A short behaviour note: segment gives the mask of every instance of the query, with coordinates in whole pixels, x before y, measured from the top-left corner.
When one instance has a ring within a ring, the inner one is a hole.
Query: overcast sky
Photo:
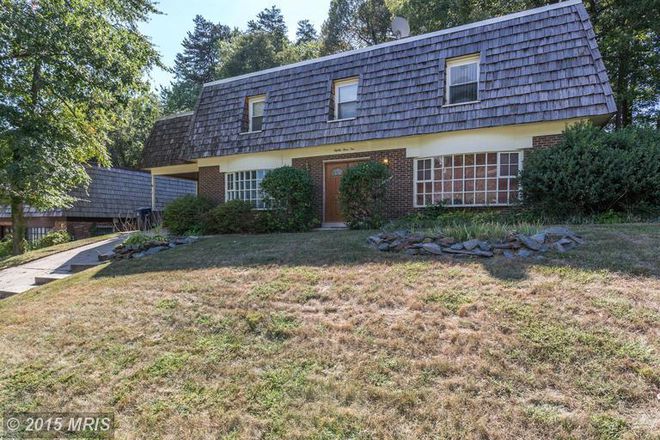
[[[199,14],[212,21],[217,22],[244,30],[249,20],[255,18],[258,12],[273,5],[281,9],[287,24],[290,38],[294,39],[297,22],[303,19],[309,19],[319,32],[322,23],[327,15],[330,0],[175,0],[160,0],[158,7],[163,14],[152,17],[151,21],[141,26],[142,31],[151,38],[153,42],[161,53],[163,62],[169,67],[173,66],[175,56],[181,49],[181,43],[187,31],[192,30],[194,16]],[[155,89],[160,85],[167,86],[172,78],[172,74],[157,68],[150,76]]]

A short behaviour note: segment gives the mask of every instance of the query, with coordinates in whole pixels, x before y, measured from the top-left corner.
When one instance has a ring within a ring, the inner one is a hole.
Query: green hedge
[[[250,233],[255,231],[255,214],[253,206],[250,202],[238,200],[233,200],[221,204],[211,210],[206,214],[203,229],[206,234]]]
[[[268,171],[261,184],[267,203],[270,208],[269,215],[269,227],[275,230],[292,232],[309,230],[319,221],[314,216],[312,201],[313,197],[313,185],[311,177],[307,171],[287,166]]]
[[[387,166],[378,162],[371,161],[362,163],[347,170],[340,182],[340,202],[342,213],[348,226],[353,229],[364,229],[377,228],[383,225],[384,219],[385,199],[388,183],[391,175]]]
[[[176,199],[166,206],[163,216],[163,226],[167,228],[171,233],[176,235],[191,234],[197,234],[203,230],[206,213],[210,211],[213,207],[213,203],[207,199],[191,195],[187,195],[180,198]]]
[[[607,212],[622,212],[657,211],[660,204],[660,131],[646,128],[628,128],[611,133],[588,124],[578,124],[565,131],[563,141],[555,147],[534,150],[526,154],[521,179],[524,205],[542,212],[557,216],[578,215],[589,215]]]

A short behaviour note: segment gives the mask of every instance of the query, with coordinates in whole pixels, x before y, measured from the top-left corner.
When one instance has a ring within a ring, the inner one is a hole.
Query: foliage
[[[0,19],[0,180],[0,201],[11,204],[17,237],[21,236],[26,224],[22,216],[24,204],[39,209],[63,208],[69,206],[74,200],[69,191],[76,187],[87,185],[89,180],[83,165],[92,162],[108,165],[107,134],[111,129],[116,108],[147,89],[142,79],[149,68],[158,62],[158,55],[147,38],[137,31],[138,25],[157,11],[151,0],[116,0],[112,1],[86,0],[67,1],[57,0],[45,2],[14,0],[4,0]],[[20,253],[24,250],[16,238],[13,253]]]
[[[331,54],[352,49],[381,43],[387,41],[392,37],[390,28],[392,15],[384,0],[331,0],[328,16],[322,27],[321,34],[322,45],[320,50],[323,55]]]
[[[611,210],[618,212],[623,211],[656,210],[660,209],[660,131],[642,128],[628,128],[612,133],[604,131],[590,125],[580,124],[566,129],[563,141],[556,147],[531,151],[525,158],[525,167],[521,174],[524,204],[543,212],[560,215],[601,213]]]
[[[249,201],[236,200],[232,200],[221,204],[209,211],[205,216],[203,229],[206,234],[250,233],[255,231],[255,215],[253,210],[253,206]]]
[[[273,5],[271,8],[267,8],[257,14],[256,20],[250,20],[248,23],[248,33],[253,34],[257,33],[266,35],[269,39],[275,52],[280,52],[289,42],[287,36],[287,27],[283,16],[280,9]]]
[[[348,226],[354,229],[376,228],[381,226],[383,222],[384,207],[387,185],[390,179],[390,172],[387,166],[378,162],[371,161],[359,164],[347,170],[340,182],[340,202],[342,213]]]
[[[310,21],[306,19],[301,20],[297,23],[296,38],[296,45],[298,45],[315,41],[319,38],[316,30]]]
[[[12,242],[11,237],[5,237],[4,239],[0,240],[0,259],[7,257],[12,254]]]
[[[262,182],[261,186],[271,210],[271,214],[276,225],[276,230],[285,231],[302,231],[309,230],[315,223],[312,201],[313,197],[313,185],[311,177],[307,171],[287,166],[268,171]]]
[[[192,32],[188,32],[182,43],[183,51],[176,55],[174,70],[175,79],[168,88],[161,90],[161,98],[165,113],[172,113],[193,109],[202,85],[217,78],[216,69],[221,60],[220,42],[232,40],[232,31],[228,26],[211,22],[197,14],[193,20],[194,28]]]
[[[599,1],[585,1],[597,37],[599,48],[615,93],[617,108],[615,127],[621,128],[634,122],[660,124],[660,47],[659,36],[660,22],[658,14],[648,13],[658,9],[657,0],[630,1],[626,0],[603,0]],[[553,0],[517,0],[507,1],[457,0],[392,0],[391,4],[394,14],[408,18],[412,34],[421,34],[557,2]]]
[[[143,246],[147,243],[152,242],[168,242],[168,236],[164,234],[161,230],[155,230],[153,231],[136,231],[130,234],[128,238],[124,242],[125,245],[139,247]]]
[[[398,219],[387,224],[384,229],[390,231],[398,230],[423,231],[428,231],[432,233],[441,233],[456,240],[463,241],[475,238],[480,239],[498,240],[504,238],[513,231],[533,236],[543,225],[542,217],[525,214],[521,211],[511,209],[505,210],[444,209],[439,209],[435,212],[426,210]]]
[[[177,235],[181,235],[202,230],[206,213],[210,211],[213,207],[213,203],[207,199],[191,195],[186,195],[175,200],[165,207],[163,218],[163,226],[169,229],[170,232]]]
[[[71,235],[65,230],[56,230],[48,233],[40,239],[30,244],[30,249],[39,249],[56,245],[72,241]]]
[[[243,34],[234,38],[231,42],[223,42],[221,45],[221,51],[223,58],[223,62],[218,68],[220,78],[230,77],[278,66],[277,53],[272,43],[272,39],[266,32],[256,32]]]
[[[156,96],[152,94],[145,94],[129,100],[126,106],[117,114],[113,123],[114,127],[108,134],[109,138],[108,148],[113,167],[138,168],[142,155],[144,144],[159,114],[159,106]]]

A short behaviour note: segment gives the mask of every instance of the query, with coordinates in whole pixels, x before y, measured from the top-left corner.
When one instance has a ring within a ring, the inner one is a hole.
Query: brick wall
[[[545,148],[554,146],[558,144],[562,140],[563,136],[562,134],[556,134],[552,135],[536,136],[532,138],[532,148]]]
[[[406,158],[406,149],[397,149],[357,153],[341,154],[304,158],[293,158],[292,165],[297,168],[306,169],[312,177],[314,188],[314,206],[318,219],[323,220],[323,215],[324,161],[332,160],[358,158],[368,158],[375,161],[381,162],[386,158],[393,177],[388,188],[386,205],[387,209],[386,214],[389,219],[399,217],[414,210],[413,205],[413,158]]]
[[[223,203],[225,195],[225,174],[220,172],[218,166],[213,166],[209,167],[200,167],[199,170],[198,191],[198,195],[209,199],[216,203]]]

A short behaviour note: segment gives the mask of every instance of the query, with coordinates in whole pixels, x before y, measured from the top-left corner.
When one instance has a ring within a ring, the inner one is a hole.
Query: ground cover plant
[[[0,302],[0,410],[114,410],[118,438],[430,438],[535,438],[652,439],[660,430],[657,395],[659,388],[660,269],[657,258],[660,234],[656,225],[602,225],[570,227],[588,241],[569,254],[548,254],[545,261],[411,256],[374,252],[365,239],[374,231],[355,231],[213,237],[149,257],[112,263]]]

